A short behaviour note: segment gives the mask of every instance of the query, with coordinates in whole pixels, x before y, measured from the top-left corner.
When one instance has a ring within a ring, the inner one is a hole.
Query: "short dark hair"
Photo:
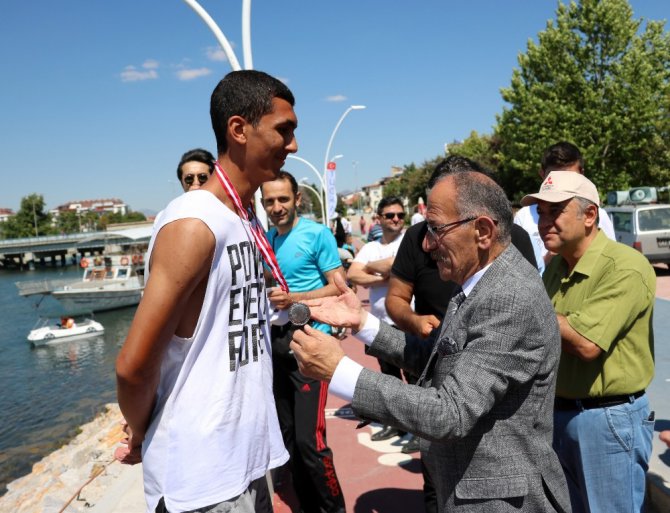
[[[580,172],[584,173],[584,162],[583,157],[578,147],[569,142],[562,141],[549,146],[544,152],[541,161],[541,166],[543,171],[558,170],[568,167],[577,163],[579,166]]]
[[[467,158],[459,156],[451,156],[438,163],[429,180],[429,188],[433,188],[441,180],[449,176],[453,178],[456,191],[456,202],[454,206],[458,216],[464,218],[478,216],[485,214],[497,221],[499,229],[498,242],[509,244],[511,237],[511,231],[513,220],[511,205],[504,191],[496,182],[491,173],[478,163]]]
[[[390,196],[386,197],[383,197],[379,202],[377,206],[377,214],[381,216],[383,209],[391,205],[397,204],[404,208],[404,205],[400,197],[396,196]]]
[[[456,155],[453,155],[446,158],[437,164],[429,179],[427,188],[431,190],[440,179],[447,175],[455,173],[468,171],[482,173],[492,178],[491,173],[478,163],[468,158]]]
[[[182,168],[183,164],[193,161],[200,162],[208,165],[210,174],[212,174],[214,169],[214,156],[208,151],[201,148],[197,148],[188,151],[183,154],[177,168],[177,176],[180,182],[182,180],[183,172]]]
[[[292,191],[295,197],[299,191],[298,184],[294,176],[290,173],[284,170],[280,170],[276,178],[270,181],[284,180],[290,183]],[[263,192],[262,183],[261,188],[261,195]],[[269,182],[264,182],[267,183]]]
[[[253,126],[257,126],[262,116],[271,113],[273,108],[272,102],[273,98],[279,98],[288,102],[293,107],[295,103],[294,96],[287,86],[277,79],[263,72],[255,70],[241,70],[228,73],[217,85],[212,94],[210,104],[210,114],[212,125],[217,143],[217,150],[220,156],[227,151],[227,128],[228,120],[233,116],[240,116]]]
[[[341,216],[338,216],[335,220],[335,225],[336,225],[334,234],[338,248],[341,248],[346,242],[346,238],[347,234],[345,229],[341,220]]]

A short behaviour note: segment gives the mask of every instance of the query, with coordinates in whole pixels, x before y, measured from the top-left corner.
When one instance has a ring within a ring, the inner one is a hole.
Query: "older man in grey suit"
[[[356,296],[339,279],[340,297],[309,301],[313,318],[330,324],[350,326],[370,348],[370,353],[422,376],[416,385],[405,384],[398,379],[365,369],[345,356],[336,340],[308,327],[296,333],[291,344],[303,373],[330,382],[330,391],[349,400],[356,415],[420,435],[422,456],[437,489],[439,512],[535,512],[571,511],[564,474],[552,447],[552,423],[556,370],[561,347],[557,322],[539,275],[510,243],[511,209],[503,191],[489,177],[463,169],[462,160],[457,169],[447,170],[429,194],[427,217],[428,233],[422,244],[437,261],[441,278],[459,283],[463,291],[453,298],[434,346],[429,348],[364,312]]]

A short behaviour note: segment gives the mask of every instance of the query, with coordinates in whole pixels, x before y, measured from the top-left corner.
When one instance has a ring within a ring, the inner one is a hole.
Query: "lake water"
[[[14,282],[40,279],[81,278],[81,270],[73,267],[55,269],[28,271],[0,271],[0,413],[0,495],[6,492],[6,483],[30,472],[33,464],[62,445],[77,434],[78,427],[88,422],[101,411],[104,404],[116,401],[114,366],[116,356],[124,340],[135,312],[135,307],[94,314],[96,319],[106,328],[103,337],[61,343],[53,346],[33,348],[25,339],[40,316],[57,317],[64,313],[58,302],[48,295],[36,309],[40,296],[20,297]]]

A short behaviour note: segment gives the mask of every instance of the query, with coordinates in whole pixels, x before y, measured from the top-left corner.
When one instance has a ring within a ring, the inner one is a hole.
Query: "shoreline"
[[[8,483],[6,492],[0,499],[0,511],[11,511],[15,513],[33,513],[66,511],[70,513],[90,511],[97,501],[101,499],[114,480],[122,470],[122,465],[114,460],[113,451],[123,437],[120,421],[122,417],[117,403],[107,403],[102,412],[96,415],[93,420],[80,427],[77,435],[66,444],[44,457],[33,465],[31,472]]]

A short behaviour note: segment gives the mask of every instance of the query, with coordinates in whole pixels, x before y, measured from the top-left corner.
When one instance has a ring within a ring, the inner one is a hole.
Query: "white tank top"
[[[253,480],[262,477],[268,470],[286,463],[288,456],[283,444],[273,396],[271,346],[267,320],[268,304],[265,291],[261,258],[249,226],[208,191],[196,190],[175,198],[157,218],[148,252],[149,262],[156,236],[162,227],[178,219],[197,218],[207,225],[217,241],[203,305],[193,336],[187,340],[174,335],[169,343],[162,365],[156,405],[143,447],[144,484],[148,510],[153,513],[160,498],[165,497],[166,507],[172,513],[178,513],[221,502],[241,494]]]

